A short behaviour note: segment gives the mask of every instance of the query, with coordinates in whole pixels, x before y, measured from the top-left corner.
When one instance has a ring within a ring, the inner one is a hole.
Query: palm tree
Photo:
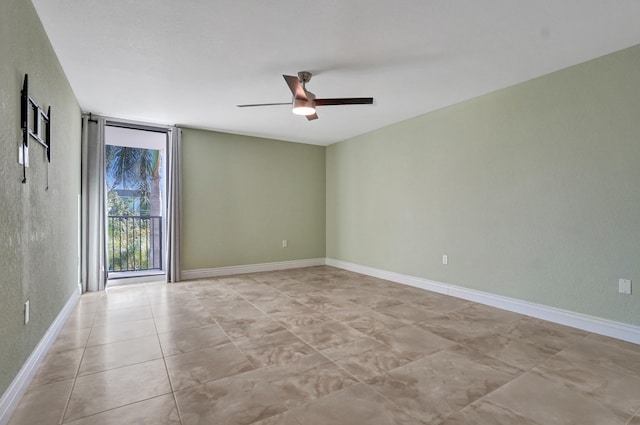
[[[115,188],[123,188],[137,191],[139,202],[138,209],[141,216],[161,217],[162,213],[161,186],[160,182],[161,178],[160,174],[162,159],[162,151],[156,150],[110,145],[106,145],[106,170],[110,184],[109,193],[115,193]],[[160,223],[155,219],[150,220],[156,224],[151,227],[153,246],[153,253],[150,260],[150,268],[160,268],[161,260]]]
[[[141,215],[161,216],[161,202],[160,171],[162,159],[162,151],[156,150],[110,145],[106,145],[106,172],[111,178],[111,186],[107,189],[111,191],[118,187],[136,190],[139,194]]]
[[[111,191],[117,188],[124,189],[135,190],[139,193],[140,201],[140,208],[141,212],[145,210],[144,205],[148,199],[148,195],[150,187],[149,182],[149,177],[151,166],[151,155],[149,150],[122,146],[106,145],[106,171],[111,180],[111,184],[108,190]]]

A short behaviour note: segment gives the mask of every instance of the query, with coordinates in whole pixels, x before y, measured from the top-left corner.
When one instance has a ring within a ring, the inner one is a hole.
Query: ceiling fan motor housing
[[[301,71],[299,72],[298,73],[298,79],[304,84],[310,81],[311,77],[312,77],[312,73],[307,71]]]

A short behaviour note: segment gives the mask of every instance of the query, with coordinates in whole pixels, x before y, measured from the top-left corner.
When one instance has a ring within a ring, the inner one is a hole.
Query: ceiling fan
[[[292,105],[292,110],[294,114],[306,116],[309,121],[317,119],[316,107],[321,106],[346,105],[373,104],[373,97],[345,98],[332,98],[318,99],[315,94],[305,89],[307,84],[310,80],[312,76],[312,72],[300,71],[297,77],[288,75],[283,76],[292,93],[293,97],[291,102],[281,103],[247,104],[237,105],[239,107],[251,107],[281,105]]]

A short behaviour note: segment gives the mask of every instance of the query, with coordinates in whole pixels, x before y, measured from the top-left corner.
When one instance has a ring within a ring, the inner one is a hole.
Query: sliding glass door
[[[145,128],[107,122],[105,130],[105,177],[107,212],[106,228],[108,275],[109,279],[124,277],[140,277],[148,275],[164,273],[165,267],[164,260],[166,253],[165,232],[166,200],[165,164],[167,140],[167,130],[161,129]]]

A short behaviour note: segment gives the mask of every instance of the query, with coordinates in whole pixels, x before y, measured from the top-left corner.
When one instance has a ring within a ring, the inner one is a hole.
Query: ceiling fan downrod
[[[312,73],[307,71],[301,71],[297,73],[298,77],[298,78],[302,84],[304,90],[306,90],[306,86],[305,88],[306,83],[310,81],[312,76]]]

